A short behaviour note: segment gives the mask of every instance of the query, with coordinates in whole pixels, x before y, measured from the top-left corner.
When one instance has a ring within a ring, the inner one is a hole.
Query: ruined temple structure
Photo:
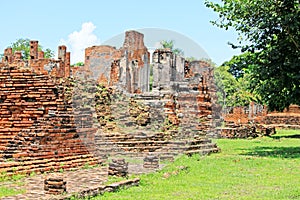
[[[279,128],[300,129],[300,106],[296,105],[291,105],[286,109],[282,112],[269,112],[267,106],[263,106],[252,102],[248,106],[242,107],[237,107],[227,108],[223,114],[224,121],[225,127],[221,128],[220,135],[221,137],[230,138],[240,138],[255,137],[267,135],[268,136],[276,133],[275,128]]]
[[[106,86],[112,86],[118,84],[120,85],[130,93],[141,93],[149,91],[149,85],[150,67],[149,62],[150,55],[147,49],[144,44],[143,38],[143,34],[135,31],[126,32],[125,40],[122,49],[116,49],[115,47],[107,46],[95,46],[85,49],[85,70],[89,71],[92,77],[97,79],[98,83],[102,84]]]
[[[194,153],[207,154],[220,150],[209,138],[217,135],[214,128],[218,118],[214,84],[213,75],[213,69],[208,63],[201,61],[188,62],[182,57],[175,54],[169,49],[158,49],[154,51],[152,63],[150,65],[150,55],[144,43],[144,35],[135,31],[126,31],[124,44],[120,49],[110,46],[95,46],[85,49],[85,66],[70,68],[70,54],[65,46],[58,46],[58,59],[52,59],[44,58],[44,53],[38,51],[38,41],[30,41],[30,56],[28,60],[22,58],[22,53],[17,51],[13,53],[11,48],[6,49],[0,67],[0,172],[15,173],[26,173],[77,169],[87,164],[92,165],[102,164],[107,157],[132,156],[140,158],[142,163],[145,157],[154,156],[160,160],[164,159],[173,160],[177,154],[186,154],[190,155]]]
[[[30,60],[23,60],[21,52],[15,52],[13,55],[11,47],[5,50],[3,59],[0,63],[0,173],[5,173],[9,175],[17,173],[29,174],[33,172],[39,173],[48,171],[52,171],[76,169],[87,164],[94,165],[101,163],[100,159],[92,154],[93,142],[89,143],[93,139],[96,129],[90,126],[84,126],[78,127],[75,119],[82,116],[75,115],[72,106],[72,98],[70,98],[70,53],[66,51],[66,46],[60,46],[57,60],[44,58],[43,52],[38,52],[38,41],[30,41]],[[82,119],[88,119],[85,115]]]
[[[134,31],[126,31],[123,46],[119,49],[108,45],[88,47],[85,51],[85,64],[78,76],[75,72],[74,77],[81,76],[83,71],[100,84],[102,89],[97,93],[96,111],[102,130],[101,134],[96,134],[95,140],[99,151],[105,154],[116,154],[140,156],[146,156],[149,152],[157,154],[161,157],[166,157],[183,153],[187,154],[216,152],[218,149],[209,138],[217,135],[214,128],[215,119],[219,117],[215,111],[217,107],[214,103],[216,101],[213,74],[213,67],[203,61],[188,62],[182,57],[173,53],[170,49],[158,49],[154,51],[150,65],[150,55],[143,41],[144,34]],[[154,81],[150,81],[152,76]]]
[[[14,66],[19,67],[27,67],[34,70],[35,74],[44,74],[44,75],[48,74],[53,77],[61,78],[63,77],[65,78],[70,76],[70,52],[67,52],[67,48],[63,45],[58,47],[58,58],[57,60],[50,58],[44,58],[44,52],[38,50],[38,41],[30,41],[30,59],[28,60],[22,58],[22,52],[16,50],[13,54],[12,48],[8,48],[4,50],[2,61],[2,65]]]

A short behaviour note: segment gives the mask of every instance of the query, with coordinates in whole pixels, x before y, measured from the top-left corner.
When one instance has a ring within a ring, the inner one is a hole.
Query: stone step
[[[216,145],[212,143],[210,144],[203,144],[193,145],[189,146],[187,150],[189,151],[190,150],[196,150],[209,149],[217,147],[216,146]]]
[[[133,141],[105,141],[97,142],[97,145],[107,145],[118,146],[127,147],[139,145],[143,145],[147,146],[155,144],[164,145],[162,144],[167,144],[170,142],[166,141],[154,141],[150,140],[144,141],[135,140]]]
[[[212,149],[208,149],[192,150],[187,151],[183,152],[187,155],[198,154],[204,155],[207,155],[211,153],[216,153],[220,151],[220,149],[218,148],[210,148]]]
[[[93,165],[99,164],[104,161],[101,161],[96,159],[91,155],[82,155],[78,156],[73,156],[60,158],[54,159],[56,158],[48,159],[42,159],[38,160],[37,158],[32,158],[32,160],[23,161],[21,165],[20,166],[20,162],[4,162],[0,163],[0,172],[7,172],[7,175],[13,175],[16,171],[19,173],[29,174],[32,172],[39,172],[48,171],[52,170],[57,171],[61,169],[67,170],[73,168],[78,168],[79,166],[83,166],[87,163],[92,166]]]
[[[117,151],[115,152],[108,152],[109,156],[125,157],[129,157],[139,159],[142,161],[144,157],[148,156],[149,154],[154,155],[160,157],[174,157],[180,154],[177,152],[169,152],[163,151],[145,152],[131,152],[121,151]]]
[[[137,147],[138,146],[132,147],[125,147],[119,146],[115,147],[111,146],[112,147],[106,147],[108,148],[102,147],[97,149],[97,151],[101,154],[109,154],[109,155],[118,153],[121,154],[125,154],[125,155],[130,152],[133,153],[146,153],[153,152],[157,151],[160,152],[161,146],[155,146]]]

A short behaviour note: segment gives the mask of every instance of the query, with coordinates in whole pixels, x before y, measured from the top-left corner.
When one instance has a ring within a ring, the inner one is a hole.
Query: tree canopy
[[[247,52],[237,57],[231,62],[229,71],[239,78],[247,72],[251,81],[250,86],[253,91],[257,92],[268,106],[270,110],[282,110],[292,104],[296,104],[300,105],[300,35],[300,5],[299,0],[221,0],[221,3],[214,3],[206,0],[205,4],[219,14],[219,19],[211,23],[223,29],[233,28],[239,33],[239,44],[230,44],[234,48],[240,48],[242,52]]]
[[[71,65],[71,67],[78,66],[84,66],[84,62],[78,62],[76,63]]]
[[[183,56],[184,54],[183,50],[178,48],[174,48],[174,40],[162,40],[160,43],[163,48],[168,48],[172,50],[174,54]]]
[[[216,85],[218,89],[217,93],[218,99],[219,104],[223,105],[227,107],[244,106],[248,106],[251,101],[260,102],[260,96],[252,92],[247,88],[249,88],[250,80],[249,73],[244,76],[240,78],[236,78],[230,73],[229,72],[230,67],[225,65],[219,67],[215,68],[215,79]]]
[[[21,51],[22,53],[23,59],[25,59],[26,60],[30,58],[30,39],[26,39],[20,38],[22,39],[19,39],[15,42],[11,44],[11,46],[13,53],[16,51]],[[54,57],[54,52],[50,49],[48,48],[43,50],[45,58],[50,58]],[[41,50],[44,48],[40,45],[38,46],[39,50]]]

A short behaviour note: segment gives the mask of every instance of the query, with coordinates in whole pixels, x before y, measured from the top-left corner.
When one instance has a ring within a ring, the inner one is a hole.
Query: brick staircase
[[[199,130],[205,125],[199,126],[199,123],[194,119],[198,113],[194,113],[195,105],[191,103],[190,99],[194,96],[187,98],[183,96],[179,99],[177,103],[182,104],[183,114],[190,117],[187,119],[182,121],[178,129],[169,130],[164,132],[162,130],[166,116],[170,115],[175,116],[177,115],[176,111],[165,107],[166,103],[172,101],[172,95],[165,90],[165,94],[155,95],[148,93],[133,96],[128,94],[116,93],[111,104],[111,109],[113,112],[113,118],[117,120],[116,126],[118,131],[109,131],[111,132],[100,131],[96,134],[95,138],[97,146],[97,150],[103,154],[111,156],[122,155],[138,157],[144,157],[148,154],[158,155],[161,157],[174,156],[184,153],[190,155],[194,153],[206,154],[219,151],[216,145],[209,139],[205,137],[205,130]],[[130,103],[130,96],[142,107],[145,106],[150,106],[150,123],[144,126],[138,126],[128,111]],[[191,107],[187,109],[186,105]],[[204,124],[207,126],[210,124]]]

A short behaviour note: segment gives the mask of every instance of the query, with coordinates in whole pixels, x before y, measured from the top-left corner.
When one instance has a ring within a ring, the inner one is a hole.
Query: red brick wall
[[[286,125],[300,125],[300,106],[296,105],[290,105],[288,109],[286,109],[282,112],[272,112],[268,113],[266,107],[261,113],[257,113],[255,116],[253,113],[249,113],[251,114],[245,113],[244,107],[237,107],[233,108],[233,112],[228,114],[223,115],[225,122],[230,122],[236,124],[246,124],[253,120],[257,123],[264,124],[281,125],[285,124]],[[252,112],[254,111],[249,111]]]
[[[28,69],[18,69],[15,67],[2,67],[0,70],[0,163],[0,171],[6,171],[13,174],[12,167],[17,168],[17,173],[29,173],[33,171],[40,172],[60,169],[63,165],[65,169],[79,167],[86,163],[95,164],[96,160],[91,153],[94,134],[95,130],[91,128],[76,129],[74,122],[74,116],[72,107],[65,102],[62,86],[48,75],[39,75]],[[82,141],[88,139],[89,145]],[[83,134],[86,137],[82,138]]]

